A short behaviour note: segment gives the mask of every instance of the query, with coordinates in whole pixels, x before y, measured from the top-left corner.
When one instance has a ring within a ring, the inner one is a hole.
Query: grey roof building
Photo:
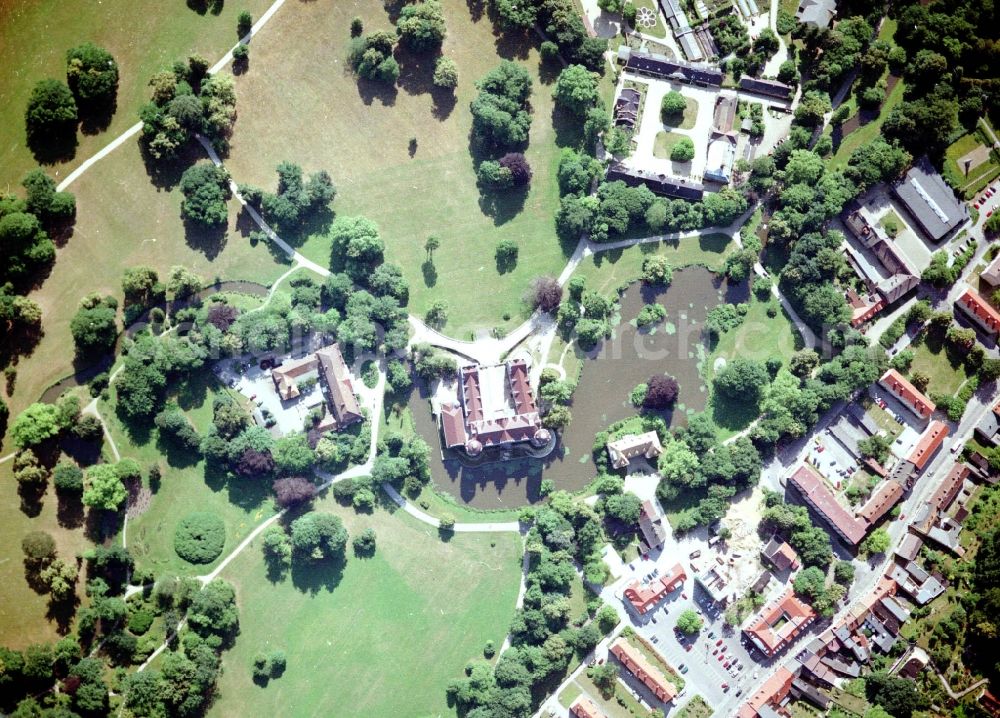
[[[925,156],[919,160],[892,189],[896,196],[931,240],[937,242],[969,219],[966,205],[958,200],[953,191],[945,182],[941,176],[931,165]]]
[[[686,83],[699,85],[721,87],[724,77],[723,72],[717,68],[705,66],[695,66],[659,54],[637,51],[623,45],[618,50],[618,60],[624,63],[626,69],[636,73],[664,79],[671,79]]]
[[[704,186],[697,182],[630,168],[620,163],[612,162],[608,169],[606,177],[608,181],[620,180],[630,187],[645,185],[653,192],[658,195],[694,201],[700,201],[704,195]]]
[[[835,0],[801,0],[795,16],[798,21],[805,24],[820,28],[827,28],[836,14],[837,9]]]
[[[776,80],[757,78],[747,75],[742,75],[739,81],[739,88],[744,91],[784,100],[788,100],[793,92],[793,88],[789,85],[780,82]]]

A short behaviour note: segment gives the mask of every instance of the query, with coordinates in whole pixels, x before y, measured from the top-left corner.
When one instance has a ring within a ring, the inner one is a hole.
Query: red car
[[[974,210],[975,209],[979,209],[980,206],[979,203],[973,203]]]
[[[986,217],[989,218],[993,214],[993,210],[991,210],[987,212]]]
[[[729,689],[729,687],[728,683],[724,683],[722,684],[722,688],[726,693]]]
[[[719,652],[717,648],[712,650],[712,654],[713,656],[718,654]]]
[[[717,659],[721,662],[725,659],[725,655],[724,654],[720,654]]]
[[[719,638],[721,639],[717,640],[715,645],[717,646],[721,646],[723,642],[723,639]]]
[[[685,646],[685,650],[689,652],[692,650],[692,645],[689,644]]]
[[[723,666],[724,668],[728,670],[730,668],[730,664],[729,662],[725,662]]]

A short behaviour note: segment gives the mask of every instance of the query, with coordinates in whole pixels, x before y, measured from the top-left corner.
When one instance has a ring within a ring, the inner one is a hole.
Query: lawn
[[[680,122],[676,124],[671,121],[677,119],[675,116],[662,117],[664,124],[669,127],[685,130],[693,129],[697,120],[698,112],[698,103],[695,99],[685,96],[686,106],[680,118]]]
[[[459,534],[443,542],[436,531],[400,513],[357,514],[327,501],[319,507],[340,514],[352,535],[369,526],[377,532],[378,549],[373,558],[361,559],[350,555],[342,569],[319,566],[276,582],[269,581],[257,539],[222,575],[236,585],[241,621],[240,634],[233,649],[224,654],[218,698],[209,716],[244,716],[252,703],[254,715],[313,716],[323,705],[339,717],[407,715],[452,716],[455,710],[446,704],[445,688],[449,681],[460,676],[467,661],[480,656],[488,639],[500,646],[513,614],[519,584],[521,548],[516,534]],[[251,681],[250,668],[254,654],[276,648],[287,652],[287,672],[263,689]]]
[[[684,707],[676,714],[676,718],[708,718],[714,713],[712,709],[701,695],[696,695],[684,705]]]
[[[206,477],[204,460],[192,461],[181,452],[177,452],[160,440],[155,426],[146,438],[131,436],[116,415],[112,406],[102,402],[99,407],[122,456],[136,459],[144,469],[158,462],[163,473],[160,489],[153,492],[148,509],[129,522],[126,536],[128,547],[135,557],[139,567],[151,569],[156,575],[170,574],[195,575],[208,573],[220,561],[256,526],[274,513],[269,481],[239,480],[229,481]],[[221,517],[226,527],[226,543],[220,556],[210,564],[192,564],[180,558],[173,549],[174,530],[179,521],[193,511],[208,511]],[[212,403],[220,395],[240,396],[216,381],[212,372],[206,371],[180,387],[174,397],[198,432],[204,435],[212,424]]]
[[[208,2],[166,3],[161,0],[107,0],[83,2],[61,2],[57,0],[0,0],[0,67],[4,67],[4,78],[0,85],[0,173],[0,182],[12,185],[37,164],[25,144],[23,114],[33,86],[41,79],[54,78],[65,80],[67,50],[87,40],[109,49],[120,67],[117,110],[106,130],[97,134],[78,133],[79,144],[72,159],[49,169],[55,175],[65,175],[137,121],[137,110],[148,98],[147,82],[152,74],[191,53],[199,53],[213,65],[236,41],[236,17],[244,8],[256,18],[271,4],[271,0],[245,0],[230,3],[216,2],[212,11],[201,14],[189,8]]]
[[[110,294],[121,300],[121,276],[125,268],[142,264],[155,268],[163,281],[172,265],[184,265],[208,281],[223,279],[247,279],[269,284],[287,269],[287,263],[277,262],[266,245],[251,246],[241,234],[249,228],[236,229],[238,203],[230,201],[229,232],[210,237],[187,231],[180,217],[181,191],[169,185],[172,178],[158,178],[159,186],[152,184],[134,138],[103,160],[73,185],[78,211],[73,234],[58,251],[53,269],[40,288],[30,295],[42,307],[44,335],[31,356],[21,360],[11,409],[13,414],[36,399],[51,383],[73,373],[73,344],[68,327],[81,297],[91,292]]]
[[[754,293],[749,301],[750,307],[742,325],[722,334],[711,346],[701,365],[701,371],[707,385],[711,387],[717,360],[722,359],[728,362],[738,357],[763,361],[772,356],[780,357],[786,367],[791,356],[804,346],[800,335],[789,316],[775,299],[759,300]],[[740,402],[731,401],[713,392],[709,399],[708,409],[718,428],[719,439],[723,440],[742,430],[757,418],[757,407]],[[774,306],[779,310],[774,317],[768,316],[768,308]]]
[[[674,268],[699,265],[715,270],[721,269],[727,255],[736,249],[728,235],[719,233],[646,243],[625,248],[599,252],[582,260],[574,272],[574,276],[584,276],[587,286],[607,295],[639,278],[643,260],[653,254],[666,256]]]
[[[703,365],[703,375],[707,383],[711,383],[715,373],[714,367],[715,361],[721,357],[728,362],[738,357],[763,361],[772,356],[780,357],[786,366],[793,354],[804,346],[800,335],[791,319],[775,298],[770,298],[762,301],[754,294],[749,301],[749,309],[743,323],[738,327],[722,334],[712,348]],[[778,311],[775,317],[769,317],[768,312],[769,307],[776,307]]]
[[[686,135],[668,131],[660,131],[656,136],[654,144],[653,153],[655,157],[663,159],[670,159],[673,148],[682,140],[686,138],[691,139]]]
[[[637,9],[642,8],[646,8],[650,10],[655,18],[655,24],[651,26],[642,26],[637,29],[645,35],[658,38],[666,38],[666,30],[663,20],[656,2],[652,0],[632,0]]]
[[[410,311],[422,316],[433,301],[444,300],[451,308],[445,332],[465,339],[476,329],[516,326],[528,313],[522,296],[537,274],[558,274],[573,247],[560,247],[553,220],[559,201],[555,174],[560,142],[575,142],[576,124],[555,113],[551,93],[558,68],[541,66],[534,36],[520,44],[497,34],[481,4],[455,0],[442,2],[449,31],[442,52],[457,62],[460,79],[455,96],[431,90],[432,60],[400,54],[401,78],[394,89],[359,82],[345,66],[351,18],[360,16],[367,31],[392,28],[383,3],[367,0],[354,3],[294,3],[284,7],[254,46],[250,71],[236,79],[241,108],[227,165],[237,180],[273,189],[276,182],[275,166],[285,159],[302,164],[306,170],[329,169],[339,193],[333,207],[338,215],[365,215],[376,222],[387,245],[387,259],[401,265],[411,286]],[[481,195],[476,186],[475,167],[469,144],[471,121],[469,103],[476,96],[475,82],[504,58],[516,58],[534,77],[532,130],[526,154],[534,174],[526,194]],[[322,228],[301,237],[288,237],[306,256],[326,266],[330,261],[330,239]],[[519,244],[518,266],[501,275],[494,259],[495,244],[503,238]],[[427,236],[437,234],[442,242],[429,264],[423,245]],[[475,285],[475,301],[469,301],[469,286]]]
[[[962,136],[946,149],[943,170],[943,174],[952,186],[956,187],[966,199],[972,199],[979,191],[1000,174],[1000,162],[995,151],[989,152],[982,161],[970,167],[967,173],[962,158],[979,147],[984,152],[991,144],[983,129],[977,127],[976,131]]]
[[[881,127],[891,111],[904,100],[905,82],[901,79],[896,82],[883,103],[876,118],[843,137],[839,144],[835,143],[836,151],[829,164],[830,170],[841,170],[845,168],[852,152],[859,147],[869,144],[879,136]]]
[[[892,238],[907,226],[892,208],[880,219],[879,224]]]
[[[964,357],[940,339],[925,332],[923,341],[913,343],[914,356],[909,376],[918,371],[930,378],[926,393],[931,394],[937,393],[942,394],[955,395],[968,376],[963,361]]]
[[[55,640],[60,637],[59,622],[48,615],[48,599],[36,592],[28,585],[22,560],[21,541],[28,532],[39,530],[49,532],[56,541],[58,554],[65,559],[71,559],[91,545],[84,535],[82,511],[62,510],[51,482],[41,501],[40,509],[36,515],[30,516],[22,510],[21,501],[13,475],[12,462],[0,463],[0,543],[4,548],[0,561],[0,645],[15,648],[23,648],[30,644]],[[82,595],[82,580],[79,593]]]

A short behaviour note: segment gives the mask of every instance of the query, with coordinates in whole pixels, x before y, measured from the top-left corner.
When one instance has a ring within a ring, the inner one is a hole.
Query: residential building
[[[611,646],[610,653],[615,656],[624,668],[644,685],[660,702],[667,703],[672,701],[677,695],[677,689],[666,677],[661,670],[653,665],[638,649],[633,646],[624,638],[619,637]]]
[[[889,573],[889,577],[895,581],[899,588],[909,595],[918,605],[923,606],[944,592],[946,587],[937,576],[931,574],[914,562],[910,561],[904,565],[894,564]]]
[[[974,430],[974,434],[977,440],[986,445],[995,446],[1000,445],[1000,403],[994,405],[992,411],[986,414]]]
[[[949,432],[947,425],[940,421],[933,421],[922,435],[906,460],[913,464],[916,473],[922,472],[929,461],[941,447]]]
[[[870,253],[876,262],[870,262],[867,256],[855,250],[849,243],[845,244],[844,252],[850,264],[865,284],[868,293],[860,295],[852,288],[847,291],[847,300],[852,309],[851,325],[858,327],[915,289],[919,283],[919,274],[898,250],[894,242],[882,228],[870,221],[865,208],[854,200],[841,217],[853,234]]]
[[[485,448],[506,446],[527,441],[535,447],[545,446],[551,439],[551,433],[542,426],[536,402],[530,384],[527,364],[522,360],[514,360],[503,364],[488,366],[473,364],[460,367],[459,402],[446,402],[441,405],[440,420],[446,448],[461,448],[471,457],[479,456]]]
[[[783,666],[779,666],[775,672],[761,686],[739,709],[737,713],[738,718],[773,718],[776,714],[775,709],[779,708],[785,703],[793,684],[795,677],[793,673]]]
[[[744,633],[751,642],[769,658],[780,652],[816,619],[816,614],[814,610],[795,596],[793,588],[789,586],[779,598],[763,608],[745,629]]]
[[[663,79],[668,79],[690,84],[714,87],[721,87],[724,77],[724,73],[715,67],[705,66],[696,66],[662,55],[634,50],[623,44],[618,51],[618,60],[624,64],[626,69],[635,73]]]
[[[1000,331],[1000,313],[995,309],[977,292],[970,288],[965,291],[954,304],[960,309],[982,330],[989,336],[996,336]]]
[[[657,577],[645,585],[637,580],[624,589],[623,595],[625,599],[639,615],[644,615],[652,609],[669,594],[679,589],[683,584],[687,577],[682,565],[677,563],[665,575]]]
[[[613,441],[609,441],[606,446],[612,467],[616,469],[626,468],[632,459],[641,457],[647,460],[651,460],[660,455],[663,449],[656,432],[650,431],[642,434],[629,434]]]
[[[756,94],[787,101],[792,97],[794,87],[778,81],[752,77],[747,75],[742,75],[739,81],[739,89],[745,92]]]
[[[801,23],[822,29],[827,28],[830,24],[837,11],[835,0],[801,0],[795,15],[796,19]]]
[[[706,164],[703,176],[705,180],[724,184],[728,184],[732,178],[732,173],[736,157],[737,139],[737,134],[731,131],[727,132],[720,132],[712,130],[709,135],[709,140],[707,148]]]
[[[899,372],[893,368],[889,368],[879,380],[879,384],[908,408],[913,413],[921,419],[928,419],[936,409],[936,405],[927,397],[915,387]]]
[[[286,361],[271,370],[271,376],[275,389],[282,401],[293,401],[301,396],[303,382],[319,382],[322,394],[325,413],[315,428],[321,432],[342,429],[364,418],[352,386],[349,371],[337,344],[329,344],[302,358]]]
[[[986,268],[980,275],[980,279],[994,289],[1000,287],[1000,254],[998,254],[989,264]]]
[[[946,512],[951,507],[952,503],[959,494],[965,482],[970,476],[971,470],[966,464],[959,462],[954,465],[951,470],[935,491],[929,502],[937,511]]]
[[[619,162],[614,161],[609,165],[606,175],[607,181],[615,181],[620,180],[630,187],[645,186],[657,195],[692,201],[700,201],[704,195],[704,186],[700,183],[688,179],[672,177],[665,174],[646,171],[629,167]]]
[[[605,714],[586,696],[580,695],[570,708],[570,714],[576,718],[606,718]]]
[[[639,519],[639,525],[641,537],[639,544],[640,552],[645,554],[663,545],[666,535],[666,531],[663,524],[663,519],[658,510],[652,501],[647,500],[642,503]]]
[[[638,90],[631,88],[623,88],[615,102],[614,113],[615,125],[624,126],[630,128],[634,128],[637,121],[642,97]]]
[[[762,551],[762,558],[777,571],[793,570],[797,570],[800,565],[799,557],[795,551],[788,543],[781,540],[776,536],[773,536]]]
[[[864,539],[868,526],[866,522],[855,519],[853,515],[841,505],[819,475],[807,464],[802,464],[790,478],[789,482],[794,486],[807,504],[814,509],[843,540],[854,547]]]
[[[916,559],[923,544],[922,540],[919,536],[912,533],[907,533],[904,537],[895,551],[894,555],[904,562],[912,561]]]
[[[889,480],[883,482],[859,511],[858,516],[870,524],[874,524],[881,520],[902,498],[904,494],[904,487],[896,481]]]
[[[959,201],[952,190],[937,171],[933,168],[929,160],[925,157],[920,159],[893,188],[894,193],[922,230],[934,242],[938,242],[968,220],[968,210],[964,202]]]
[[[695,574],[695,582],[699,586],[708,594],[712,601],[719,604],[727,604],[733,589],[719,567],[712,563],[704,571]]]

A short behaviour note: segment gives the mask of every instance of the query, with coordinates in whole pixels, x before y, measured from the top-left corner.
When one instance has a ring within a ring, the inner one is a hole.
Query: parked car
[[[715,645],[717,646],[721,646],[723,642],[723,638],[722,640],[721,638],[717,640]]]
[[[689,668],[685,665],[684,665],[680,668],[680,672],[683,674],[686,674],[689,670]]]
[[[691,552],[689,556],[690,559],[695,559],[701,556],[701,550],[696,550],[692,552]]]
[[[729,688],[729,687],[728,683],[723,683],[722,686],[722,688],[724,692],[728,692]]]
[[[726,662],[723,664],[723,668],[727,670],[729,669],[731,664],[728,662]]]

